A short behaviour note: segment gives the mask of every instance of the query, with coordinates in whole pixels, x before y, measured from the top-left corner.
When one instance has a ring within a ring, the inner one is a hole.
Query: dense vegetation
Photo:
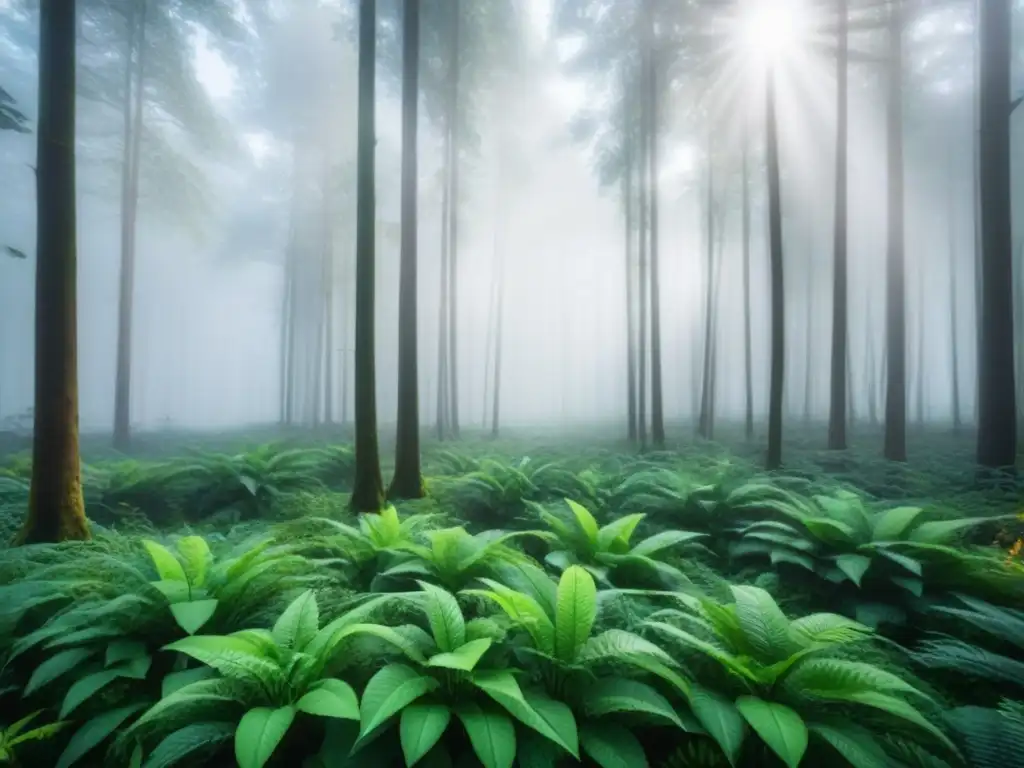
[[[1022,668],[1024,562],[1008,551],[1020,533],[1011,487],[983,489],[948,475],[942,504],[926,499],[929,471],[878,466],[845,454],[846,473],[823,471],[837,455],[806,452],[786,476],[760,473],[753,462],[711,444],[647,455],[494,443],[428,450],[423,459],[428,496],[355,519],[346,504],[355,469],[350,447],[274,443],[232,454],[209,451],[185,457],[97,461],[82,472],[93,540],[6,549],[0,562],[0,637],[4,646],[2,758],[26,765],[226,765],[341,765],[628,766],[1003,766],[1024,747]],[[16,532],[27,502],[29,461],[16,453],[4,460],[0,482],[6,535]]]

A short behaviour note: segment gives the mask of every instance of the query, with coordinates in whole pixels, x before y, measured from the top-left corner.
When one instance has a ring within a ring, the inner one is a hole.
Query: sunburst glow
[[[806,41],[808,26],[808,9],[804,0],[748,0],[737,21],[738,41],[747,55],[757,64],[769,64],[794,54]]]

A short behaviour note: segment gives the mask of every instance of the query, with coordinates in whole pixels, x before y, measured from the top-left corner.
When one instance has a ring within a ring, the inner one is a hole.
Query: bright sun
[[[793,53],[803,40],[806,32],[808,8],[803,0],[747,0],[738,19],[738,41],[746,54],[759,64],[763,65],[772,63]]]

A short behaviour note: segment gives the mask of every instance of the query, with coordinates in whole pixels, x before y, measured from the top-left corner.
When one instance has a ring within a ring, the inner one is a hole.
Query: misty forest
[[[1024,0],[0,0],[0,764],[30,768],[514,768],[1024,768],[1024,447],[1024,230]]]

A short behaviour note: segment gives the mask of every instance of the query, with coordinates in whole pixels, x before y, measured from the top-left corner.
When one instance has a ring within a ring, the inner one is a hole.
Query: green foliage
[[[41,714],[43,710],[38,710],[25,716],[10,725],[0,729],[0,764],[16,762],[16,749],[19,745],[34,741],[46,740],[55,736],[67,723],[57,722],[28,729],[30,724]]]

